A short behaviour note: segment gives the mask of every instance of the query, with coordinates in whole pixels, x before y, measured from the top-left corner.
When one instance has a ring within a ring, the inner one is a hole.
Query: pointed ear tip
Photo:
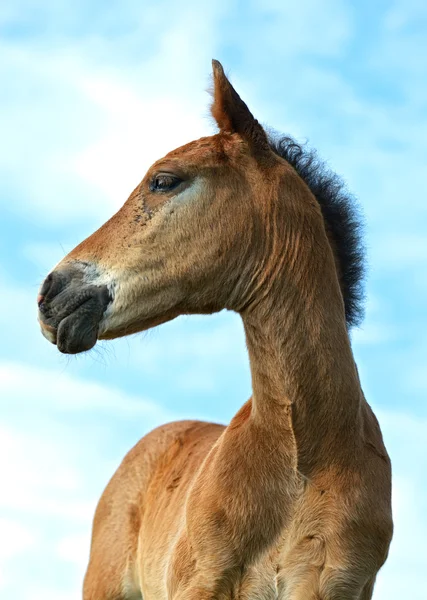
[[[213,74],[216,75],[224,75],[224,71],[222,65],[218,60],[214,59],[212,59],[212,64]]]

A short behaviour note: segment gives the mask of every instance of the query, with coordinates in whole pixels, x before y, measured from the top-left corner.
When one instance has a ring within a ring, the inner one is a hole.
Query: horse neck
[[[295,251],[292,258],[284,247],[281,259],[275,258],[275,268],[270,271],[274,275],[260,301],[241,313],[244,325],[251,369],[253,391],[252,406],[252,418],[262,424],[270,436],[283,435],[284,430],[292,430],[294,438],[299,471],[308,476],[318,469],[350,458],[357,439],[355,433],[360,426],[360,413],[362,394],[345,322],[344,309],[333,254],[322,225],[321,230],[314,233],[311,227],[305,228],[308,233],[295,235],[289,242]]]

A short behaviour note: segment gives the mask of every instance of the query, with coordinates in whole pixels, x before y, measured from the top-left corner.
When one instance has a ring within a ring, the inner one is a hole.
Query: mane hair
[[[348,192],[342,179],[327,168],[324,162],[319,159],[315,150],[309,149],[299,144],[292,137],[284,136],[279,138],[270,136],[269,140],[272,150],[291,165],[308,186],[320,205],[326,228],[336,260],[340,284],[345,306],[345,315],[348,328],[360,324],[364,313],[363,301],[364,297],[365,249],[363,241],[362,220],[360,210],[354,197]]]

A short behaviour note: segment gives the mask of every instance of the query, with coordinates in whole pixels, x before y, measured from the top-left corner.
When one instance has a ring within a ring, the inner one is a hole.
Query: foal
[[[360,305],[361,252],[356,215],[337,178],[321,171],[319,164],[288,138],[274,144],[234,90],[219,63],[213,60],[214,92],[212,111],[220,133],[185,145],[155,163],[118,213],[65,257],[44,281],[38,298],[42,333],[65,354],[88,350],[100,339],[110,339],[145,330],[182,314],[211,313],[224,309],[236,311],[243,320],[252,375],[253,395],[227,426],[194,421],[174,422],[150,432],[130,451],[102,494],[94,519],[90,561],[84,583],[84,600],[337,600],[370,600],[376,575],[386,559],[392,534],[390,463],[375,416],[363,396],[349,340],[348,327],[356,322]]]

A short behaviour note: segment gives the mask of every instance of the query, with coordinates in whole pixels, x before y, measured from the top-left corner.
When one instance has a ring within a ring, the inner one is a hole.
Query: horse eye
[[[154,177],[150,185],[150,190],[154,192],[166,192],[172,190],[179,185],[182,181],[179,177],[169,174],[160,173]]]

